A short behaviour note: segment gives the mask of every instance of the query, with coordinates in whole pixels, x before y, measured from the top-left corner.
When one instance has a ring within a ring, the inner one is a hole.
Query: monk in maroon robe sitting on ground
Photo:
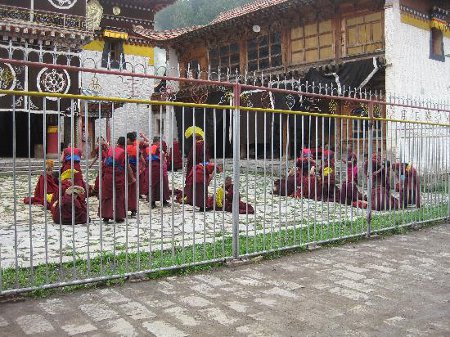
[[[27,204],[31,203],[34,204],[39,204],[43,206],[45,205],[45,201],[46,197],[47,197],[47,208],[50,209],[50,202],[52,195],[58,191],[58,180],[53,176],[53,172],[54,164],[53,160],[46,160],[46,170],[45,175],[41,174],[39,178],[35,188],[33,197],[28,197],[24,198],[24,203]],[[47,183],[46,192],[47,196],[45,194],[45,183]]]
[[[79,186],[71,186],[65,189],[60,201],[58,196],[51,206],[51,210],[52,218],[55,224],[69,225],[76,224],[84,224],[89,222],[87,207],[86,203],[85,192],[83,188]]]
[[[61,158],[61,175],[60,180],[64,180],[69,178],[72,179],[72,173],[73,175],[73,184],[77,186],[83,187],[86,191],[86,185],[83,176],[81,168],[81,160],[82,154],[81,150],[77,148],[73,148],[69,146],[62,151]]]
[[[410,205],[414,205],[419,209],[421,205],[420,186],[420,179],[418,175],[417,171],[411,164],[405,163],[396,163],[393,167],[394,173],[398,182],[396,185],[396,190],[400,195],[400,203],[401,207],[406,207]]]
[[[208,209],[207,205],[208,197],[208,190],[209,184],[213,177],[213,175],[216,170],[220,172],[220,167],[215,167],[217,166],[213,163],[206,162],[195,165],[191,170],[186,179],[185,191],[186,197],[186,203],[200,208],[200,211],[204,211]]]
[[[214,208],[214,205],[216,210],[224,210],[227,212],[232,212],[233,198],[234,194],[233,189],[233,185],[231,177],[226,177],[224,187],[220,186],[216,191],[215,196],[209,197],[208,202],[208,208]],[[240,200],[240,195],[238,195],[239,201],[239,214],[254,214],[254,209],[251,205]]]
[[[203,131],[200,127],[192,126],[187,129],[185,133],[185,137],[188,138],[193,137],[193,143],[194,147],[190,151],[187,157],[186,168],[186,177],[190,172],[193,166],[202,163],[210,161],[211,157],[208,149],[205,143],[204,138],[205,136]]]
[[[327,156],[323,156],[322,161],[322,165],[319,171],[319,175],[321,191],[320,198],[323,201],[334,201],[338,198],[339,194],[339,190],[336,185],[335,170],[334,153],[331,151],[327,153]]]
[[[389,172],[390,168],[390,164],[388,161],[380,162],[378,156],[371,159],[365,162],[364,169],[365,173],[368,177],[368,179],[372,179],[372,190],[371,192],[372,208],[374,210],[380,211],[393,209],[398,209],[400,205],[398,199],[391,195],[390,188],[390,177]],[[373,166],[372,167],[372,174],[370,178],[368,175],[369,165]]]
[[[298,174],[297,190],[294,196],[297,198],[305,198],[317,200],[320,200],[320,192],[322,189],[320,183],[316,177],[316,162],[312,159],[312,155],[310,149],[302,149],[302,157],[297,158],[297,167],[299,175]]]

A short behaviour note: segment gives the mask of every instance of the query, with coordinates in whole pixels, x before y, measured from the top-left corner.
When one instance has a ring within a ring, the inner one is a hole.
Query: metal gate
[[[1,203],[0,242],[0,295],[93,282],[240,258],[348,238],[365,236],[417,223],[448,219],[450,212],[449,188],[450,144],[449,105],[407,100],[380,93],[344,88],[338,92],[335,88],[277,77],[260,86],[250,85],[254,80],[241,76],[219,81],[153,75],[120,69],[115,71],[69,65],[48,64],[0,59],[3,65],[1,99],[12,122],[12,158],[0,160],[4,163],[0,178]],[[158,82],[163,89],[154,97],[102,97],[95,90],[95,79],[99,76],[129,79],[146,79]],[[5,84],[13,66],[46,68],[49,74],[47,88],[54,88],[54,92],[21,90]],[[91,86],[80,94],[58,93],[61,78],[70,73],[90,74]],[[26,158],[18,158],[18,139],[27,139]],[[36,133],[40,139],[32,152],[31,140]]]

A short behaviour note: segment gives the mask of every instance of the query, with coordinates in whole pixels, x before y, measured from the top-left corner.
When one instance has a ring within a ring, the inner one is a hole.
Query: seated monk
[[[208,198],[208,208],[214,208],[214,204],[216,210],[224,210],[227,212],[232,212],[233,196],[234,196],[233,189],[233,185],[231,177],[226,177],[224,186],[219,187],[216,191],[215,196]],[[254,214],[254,208],[249,204],[239,200],[239,214]]]
[[[357,172],[353,176],[349,176],[350,179],[342,182],[341,187],[339,193],[339,200],[340,204],[351,205],[355,207],[367,208],[366,201],[365,203],[366,198],[359,190],[357,184]]]
[[[73,148],[69,146],[62,151],[61,158],[61,176],[60,180],[68,179],[68,178],[72,179],[73,174],[73,184],[81,187],[86,188],[86,185],[83,176],[81,168],[81,160],[82,154],[81,150],[77,148]]]
[[[372,205],[372,209],[379,211],[393,209],[398,209],[400,205],[398,199],[391,195],[390,188],[390,176],[388,172],[389,170],[390,164],[388,161],[384,162],[380,162],[378,155],[370,160],[367,160],[364,165],[364,170],[366,175],[368,175],[368,169],[370,164],[372,167],[372,175],[370,179],[372,179],[372,189],[371,193]]]
[[[192,168],[186,179],[185,191],[186,199],[186,203],[200,208],[200,211],[203,211],[207,209],[208,194],[208,190],[209,184],[213,177],[213,174],[217,169],[220,173],[220,168],[216,167],[214,163],[204,162],[206,163],[201,163],[194,166]]]
[[[310,159],[310,157],[301,157],[297,159],[298,174],[297,189],[294,195],[297,198],[305,198],[317,200],[320,200],[321,195],[320,191],[322,190],[321,183],[317,178],[316,180],[315,170],[316,164],[314,160]]]
[[[205,143],[205,136],[204,132],[200,127],[196,126],[190,126],[185,132],[185,137],[188,138],[193,137],[192,143],[193,145],[186,159],[186,178],[190,172],[193,167],[194,166],[205,162],[209,162],[211,157],[207,146]]]
[[[400,195],[400,203],[401,207],[406,207],[410,205],[414,205],[418,208],[420,208],[421,197],[420,196],[420,179],[418,175],[417,171],[411,164],[403,163],[396,163],[392,168],[398,182],[396,185],[396,190]]]
[[[283,196],[296,196],[296,190],[301,185],[303,181],[303,177],[308,176],[311,174],[314,175],[316,163],[311,156],[311,151],[308,149],[303,149],[301,157],[297,158],[296,163],[296,168],[289,170],[288,175],[285,179],[277,180],[274,183],[273,194]]]
[[[46,168],[45,177],[42,173],[39,178],[35,188],[33,197],[28,197],[24,198],[24,204],[39,204],[45,206],[45,199],[47,199],[47,208],[50,209],[50,201],[54,193],[58,192],[58,180],[53,176],[53,172],[54,164],[53,160],[46,160]],[[45,183],[47,184],[46,189],[46,197],[45,194]]]
[[[69,186],[64,192],[62,196],[60,202],[58,197],[51,206],[51,210],[52,218],[55,224],[72,225],[72,214],[73,212],[74,224],[81,224],[86,223],[89,221],[84,188],[77,186]]]
[[[373,188],[371,193],[372,197],[372,209],[378,211],[391,210],[395,210],[400,207],[400,203],[398,199],[391,195],[390,191],[386,187],[382,186],[378,186]]]
[[[320,184],[321,188],[321,192],[320,199],[323,201],[335,201],[339,194],[339,190],[336,185],[335,170],[335,165],[333,156],[329,156],[328,158],[324,158],[323,163],[319,171]]]
[[[273,194],[283,196],[292,196],[295,192],[296,188],[299,184],[298,175],[299,173],[296,168],[293,168],[289,170],[288,175],[286,178],[277,180],[274,182],[273,193]]]

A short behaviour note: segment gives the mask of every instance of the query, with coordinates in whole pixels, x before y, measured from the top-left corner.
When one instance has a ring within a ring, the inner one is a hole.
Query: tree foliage
[[[175,4],[168,7],[157,13],[155,17],[156,29],[160,30],[180,28],[206,24],[210,22],[220,13],[254,1],[255,0],[178,0]]]

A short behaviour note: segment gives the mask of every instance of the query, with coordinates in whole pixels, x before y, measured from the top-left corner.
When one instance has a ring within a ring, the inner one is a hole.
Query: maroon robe
[[[333,158],[329,159],[325,158],[322,166],[319,171],[320,178],[320,182],[319,186],[321,187],[321,193],[319,197],[323,201],[335,201],[339,196],[339,190],[336,185],[335,168],[335,163]],[[333,171],[326,176],[325,177],[324,171],[327,168]]]
[[[139,179],[139,195],[147,195],[148,193],[148,173],[145,172],[148,171],[148,160],[144,159],[148,156],[147,155],[143,156],[142,154],[144,154],[148,153],[149,145],[145,143],[140,143],[141,153],[139,165],[139,172],[140,170]]]
[[[356,180],[351,180],[353,181],[344,181],[341,185],[341,187],[339,193],[339,202],[342,204],[350,205],[354,205],[354,203],[360,201],[365,200],[363,194],[359,191],[357,187]]]
[[[114,219],[114,215],[113,208],[114,204],[113,196],[115,190],[115,219],[120,221],[126,217],[125,202],[125,175],[127,171],[127,167],[125,164],[125,150],[120,147],[111,147],[108,151],[107,159],[105,157],[105,170],[102,179],[102,184],[101,213],[99,207],[99,217],[106,219]],[[115,157],[115,165],[113,168],[113,152]]]
[[[47,194],[53,194],[58,192],[58,183],[57,179],[50,174],[46,174],[45,178],[42,173],[39,178],[35,188],[33,197],[27,197],[23,200],[25,204],[29,204],[30,202],[33,204],[39,204],[44,206],[46,196],[44,195],[45,181],[46,177],[47,185]],[[47,204],[47,207],[50,208],[50,204]]]
[[[155,158],[154,160],[150,160],[151,164],[151,183],[150,187],[151,189],[149,194],[148,192],[148,199],[152,202],[156,201],[160,201],[166,202],[170,197],[169,182],[168,175],[167,162],[162,163],[162,180],[161,177],[161,173],[160,160]],[[148,169],[145,174],[146,174],[146,181],[149,181],[148,177],[150,173]],[[161,188],[162,190],[162,198],[164,199],[161,200]],[[147,188],[148,191],[148,185]]]
[[[210,180],[209,177],[213,172],[215,168],[213,164],[204,165],[202,164],[198,164],[192,168],[186,179],[185,191],[186,199],[187,199],[186,203],[197,207],[204,208],[207,206],[208,198],[208,189]],[[194,198],[194,188],[195,190],[195,201]],[[195,185],[194,182],[194,174],[195,176]]]
[[[233,184],[230,184],[229,186],[225,188],[225,194],[224,207],[225,211],[230,212],[232,212],[233,198],[234,195],[233,190]],[[240,200],[240,195],[238,195],[239,201],[239,214],[254,214],[254,210],[253,206]]]
[[[399,208],[400,204],[398,199],[391,195],[390,191],[385,187],[379,186],[373,188],[371,193],[372,201],[372,209],[377,211],[390,210],[390,209],[394,210]]]
[[[81,168],[81,150],[77,148],[73,148],[73,169],[79,172],[74,173],[73,183],[74,185],[82,187],[87,190],[85,182],[83,176]],[[72,159],[72,151],[71,147],[69,147],[63,150],[63,160],[61,170],[61,174],[67,170],[71,169]]]
[[[127,145],[128,162],[130,166],[133,173],[134,177],[137,177],[138,172],[137,171],[137,163],[140,158],[140,153],[139,148],[136,142],[131,145]],[[138,199],[137,192],[137,181],[131,183],[128,179],[127,207],[127,211],[136,212],[137,210]],[[140,162],[139,164],[141,166],[143,165]],[[141,171],[141,167],[139,168]]]
[[[285,196],[291,196],[296,193],[295,192],[297,176],[300,173],[296,173],[296,175],[290,175],[285,178],[278,180],[274,181],[275,189],[273,193],[276,195]]]
[[[60,224],[60,219],[62,225],[72,225],[72,195],[67,194],[65,193],[61,199],[61,205],[59,205],[59,201],[57,201],[52,205],[51,210],[52,217],[55,224]],[[74,224],[83,224],[88,222],[88,215],[86,203],[85,198],[81,196],[73,195]]]
[[[183,163],[181,154],[180,150],[180,146],[178,141],[174,141],[173,143],[173,147],[169,150],[167,157],[168,162],[171,169],[175,171],[181,169]],[[172,165],[172,153],[173,155],[173,168]]]
[[[304,198],[316,200],[320,200],[321,194],[320,192],[322,188],[320,183],[316,178],[316,176],[312,175],[308,175],[306,176],[302,176],[302,181],[297,186],[297,190],[295,194],[296,199],[297,198]]]
[[[151,148],[147,148],[146,152],[147,160],[147,168],[144,174],[144,180],[146,184],[145,189],[148,200],[152,202],[159,201],[166,202],[170,197],[167,160],[164,157],[164,161],[161,163],[160,159],[161,155],[161,150],[160,146],[162,146],[163,151],[167,150],[165,142],[153,144]],[[161,198],[161,191],[162,193],[162,201]],[[162,177],[161,174],[161,169],[162,171]]]
[[[186,175],[188,175],[191,171],[193,166],[204,162],[208,162],[211,159],[208,148],[203,140],[197,140],[195,144],[195,159],[194,156],[194,149],[192,148],[189,153],[187,157],[186,168]],[[187,177],[186,180],[187,182]]]
[[[357,178],[357,157],[355,153],[353,152],[348,152],[347,155],[346,163],[347,165],[347,181],[350,182]]]
[[[102,143],[101,148],[101,164],[102,176],[105,169],[104,160],[107,156],[108,152],[108,145]],[[99,197],[99,188],[100,174],[100,170],[97,174],[93,189],[91,195]],[[100,149],[98,145],[95,150],[97,160],[99,157],[100,159]]]
[[[394,170],[396,177],[399,181],[396,188],[400,195],[400,203],[401,207],[406,207],[409,205],[414,205],[419,209],[421,205],[420,186],[420,179],[418,175],[417,170],[413,167],[410,168],[410,170],[406,170],[407,165],[403,164],[395,164]]]

